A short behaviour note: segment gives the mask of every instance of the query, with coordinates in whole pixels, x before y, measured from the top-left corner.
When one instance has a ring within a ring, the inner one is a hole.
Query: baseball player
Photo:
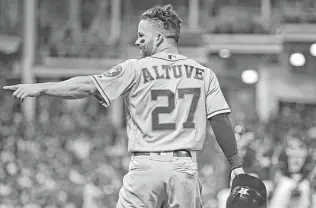
[[[210,122],[218,142],[227,158],[232,170],[232,177],[244,173],[239,160],[234,134],[228,116],[230,109],[223,95],[216,76],[212,70],[203,66],[196,61],[179,54],[177,45],[182,21],[170,5],[152,7],[144,12],[139,23],[136,43],[141,55],[141,59],[131,59],[119,64],[99,75],[74,77],[66,81],[50,83],[22,84],[4,87],[4,89],[13,90],[13,96],[22,101],[26,98],[47,95],[67,99],[77,99],[94,96],[106,107],[120,96],[124,97],[127,115],[128,150],[132,155],[128,173],[124,176],[123,185],[119,193],[117,208],[130,207],[170,207],[193,208],[202,207],[201,192],[201,183],[198,176],[197,153],[202,149],[206,135],[207,121]]]

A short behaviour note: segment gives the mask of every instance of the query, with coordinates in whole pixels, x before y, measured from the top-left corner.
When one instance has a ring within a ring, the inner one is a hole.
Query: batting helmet
[[[238,174],[234,179],[232,185],[231,192],[227,200],[226,204],[226,208],[266,208],[266,203],[267,193],[266,188],[263,182],[259,179],[253,176],[246,174]]]

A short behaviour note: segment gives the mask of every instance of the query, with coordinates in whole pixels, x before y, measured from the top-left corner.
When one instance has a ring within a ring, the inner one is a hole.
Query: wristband
[[[242,167],[242,165],[239,159],[238,153],[236,153],[231,156],[227,157],[228,163],[229,161],[230,168],[231,170]]]
[[[242,168],[242,165],[240,163],[239,165],[233,166],[231,166],[231,171],[238,168]]]

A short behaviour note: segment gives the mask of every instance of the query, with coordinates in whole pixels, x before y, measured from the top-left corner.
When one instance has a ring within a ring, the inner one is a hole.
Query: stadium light
[[[310,53],[311,55],[316,57],[316,43],[313,43],[310,47]]]
[[[223,49],[219,50],[219,56],[222,58],[229,58],[231,55],[231,51],[227,49]]]
[[[249,84],[253,84],[257,82],[258,81],[258,77],[259,77],[257,72],[256,71],[252,69],[247,69],[249,70],[244,70],[241,75],[241,78],[244,83]]]
[[[292,55],[291,53],[289,60],[291,64],[291,65],[299,67],[304,65],[306,61],[305,56],[301,53],[293,53]]]

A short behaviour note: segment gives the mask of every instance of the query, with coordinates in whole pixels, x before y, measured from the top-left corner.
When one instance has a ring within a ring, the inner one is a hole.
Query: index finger
[[[10,86],[4,86],[3,89],[8,90],[14,90],[18,89],[18,85],[12,85]]]

